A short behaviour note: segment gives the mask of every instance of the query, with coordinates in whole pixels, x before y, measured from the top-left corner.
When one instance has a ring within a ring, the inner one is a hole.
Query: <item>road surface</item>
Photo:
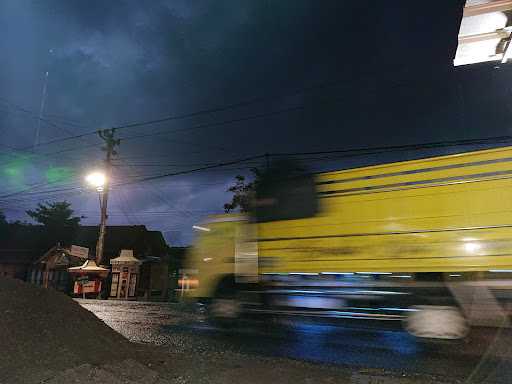
[[[276,321],[254,321],[229,330],[219,329],[208,324],[200,313],[178,304],[110,301],[78,300],[82,306],[91,311],[110,326],[132,341],[154,344],[168,348],[175,352],[191,353],[199,356],[220,351],[229,351],[246,355],[267,357],[283,357],[301,361],[371,370],[384,370],[407,375],[435,375],[470,383],[512,383],[512,332],[508,330],[498,330],[480,329],[474,330],[468,339],[460,342],[426,343],[416,340],[396,326],[385,328],[379,324],[369,324],[361,322],[349,324],[330,324],[294,319],[280,319]]]

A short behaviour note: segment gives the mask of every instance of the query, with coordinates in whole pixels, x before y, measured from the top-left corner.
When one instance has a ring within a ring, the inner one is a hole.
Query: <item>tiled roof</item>
[[[0,262],[7,264],[29,264],[39,256],[39,251],[32,249],[0,249]]]
[[[110,258],[118,257],[121,249],[133,249],[135,257],[142,258],[149,256],[166,257],[168,253],[168,247],[161,233],[157,231],[148,231],[144,225],[134,226],[107,226],[105,241],[103,263],[108,264]],[[47,244],[44,227],[39,225],[20,225],[11,227],[9,235],[0,239],[0,262],[6,263],[10,261],[29,263],[40,257],[55,244]],[[89,255],[94,257],[99,228],[98,226],[81,226],[73,236],[70,244],[62,244],[63,246],[72,244],[89,248]]]

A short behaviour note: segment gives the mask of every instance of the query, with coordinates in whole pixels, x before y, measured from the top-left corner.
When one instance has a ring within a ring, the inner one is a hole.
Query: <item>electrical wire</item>
[[[120,130],[156,124],[166,122],[185,119],[195,117],[202,115],[216,113],[239,108],[266,101],[279,99],[292,96],[301,93],[333,86],[342,82],[342,80],[323,83],[299,89],[279,95],[270,97],[268,96],[257,97],[243,101],[212,108],[204,109],[188,113],[177,114],[155,119],[148,120],[123,124],[111,127],[114,129]],[[91,131],[76,135],[40,143],[36,146],[41,146],[48,145],[81,138],[91,135],[96,134],[97,130],[95,131]]]
[[[445,141],[415,144],[389,146],[369,147],[323,151],[307,152],[274,153],[264,154],[223,162],[186,170],[146,176],[135,177],[131,180],[119,182],[111,185],[113,187],[121,186],[160,179],[170,177],[189,174],[243,163],[255,160],[278,156],[304,156],[324,154],[343,154],[347,157],[376,154],[379,153],[409,150],[428,149],[455,146],[481,145],[484,144],[507,143],[512,140],[512,136],[501,136],[480,139],[476,139]],[[0,196],[1,199],[19,194],[30,195],[37,195],[58,192],[63,192],[80,190],[82,187],[70,187],[47,191],[33,192],[29,190],[20,191]]]
[[[47,125],[57,129],[60,131],[65,133],[69,135],[74,135],[75,133],[57,124],[50,119],[45,118],[40,116],[35,112],[28,109],[10,101],[3,97],[0,97],[0,101],[7,105],[8,108],[12,108],[25,114],[38,121],[40,121]],[[9,113],[8,109],[6,113]],[[67,124],[70,125],[72,124]]]
[[[369,147],[359,148],[309,152],[272,153],[259,155],[211,165],[188,170],[181,171],[143,177],[118,184],[119,185],[125,185],[137,182],[144,182],[163,178],[208,170],[246,162],[251,160],[264,159],[270,157],[282,157],[303,156],[323,154],[345,154],[345,157],[349,157],[401,151],[438,148],[456,146],[466,146],[499,143],[507,143],[512,141],[512,136],[500,136],[481,139],[473,139],[433,142],[417,144],[412,144],[389,146]]]
[[[166,122],[185,119],[214,113],[223,112],[251,105],[265,102],[278,100],[317,90],[344,85],[345,87],[352,86],[344,79],[330,81],[326,81],[307,87],[303,87],[289,91],[285,91],[277,95],[256,97],[246,100],[217,107],[203,109],[188,113],[176,114],[159,118],[129,123],[111,126],[112,129],[122,130],[131,128],[140,127]],[[67,137],[53,140],[37,144],[40,146],[49,145],[66,141],[73,140],[96,134],[97,130]],[[386,84],[387,88],[392,87],[402,87],[412,85],[409,83],[397,82],[393,84]],[[425,76],[421,80],[415,79],[414,83],[419,83],[429,81]],[[360,77],[366,76],[363,73]],[[439,76],[436,71],[436,76]]]

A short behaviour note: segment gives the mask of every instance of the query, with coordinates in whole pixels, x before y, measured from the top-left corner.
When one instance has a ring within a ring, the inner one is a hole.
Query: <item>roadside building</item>
[[[159,301],[168,299],[169,281],[168,275],[169,255],[169,247],[160,231],[148,231],[146,227],[142,225],[135,226],[107,226],[103,257],[103,267],[111,268],[110,260],[120,257],[122,250],[131,250],[134,257],[140,261],[140,273],[136,287],[136,295],[138,299]],[[90,248],[90,254],[94,254],[99,229],[96,225],[89,227],[85,226],[80,228],[75,239],[75,244]],[[108,281],[104,286],[103,297],[110,297],[110,285],[112,281],[112,275],[109,275]]]
[[[32,283],[48,288],[50,287],[63,292],[68,293],[72,292],[73,282],[68,272],[68,268],[80,266],[86,261],[88,257],[87,253],[77,254],[74,250],[75,246],[67,247],[56,245],[51,248],[40,257],[33,261],[31,265],[27,276],[27,280]]]
[[[37,251],[30,249],[11,249],[0,249],[0,277],[7,277],[25,280],[30,264],[35,257],[37,257]]]
[[[37,226],[14,223],[5,228],[5,233],[0,234],[0,277],[8,277],[25,280],[29,272],[32,262],[40,256],[48,248],[44,242],[44,234],[42,230],[43,226]]]
[[[45,243],[44,232],[44,227],[37,225],[20,225],[9,239],[0,239],[0,276],[9,276],[47,287],[52,287],[69,294],[73,293],[73,280],[67,272],[68,268],[80,266],[89,258],[94,259],[94,254],[99,228],[95,226],[80,226],[72,238],[72,244],[63,245],[57,244],[49,245]],[[135,287],[137,299],[159,301],[168,299],[169,283],[169,248],[160,231],[150,231],[143,225],[136,226],[108,226],[105,239],[104,258],[102,267],[111,268],[110,260],[119,257],[122,250],[131,250],[134,256],[140,263],[140,270]],[[110,295],[111,274],[103,286],[102,297],[106,298]],[[85,248],[89,249],[85,254],[75,251]]]

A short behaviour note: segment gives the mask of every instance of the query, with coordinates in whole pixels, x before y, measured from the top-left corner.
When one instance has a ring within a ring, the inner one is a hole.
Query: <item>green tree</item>
[[[7,226],[8,223],[7,222],[5,214],[1,211],[0,212],[0,228],[2,228],[6,226]]]
[[[9,225],[6,219],[6,218],[5,214],[1,211],[0,212],[0,240],[2,240],[2,241],[8,237],[8,233]]]
[[[37,222],[38,222],[48,227],[55,227],[59,228],[66,227],[78,227],[81,218],[77,216],[73,217],[74,212],[71,208],[71,204],[65,201],[60,202],[48,203],[41,204],[40,202],[35,210],[27,210],[26,213]]]
[[[27,210],[26,213],[37,222],[44,225],[47,235],[47,240],[53,243],[59,242],[64,243],[68,243],[79,226],[81,218],[77,216],[73,216],[74,211],[71,208],[71,204],[65,201],[60,202],[48,203],[41,204],[40,202],[35,210]]]
[[[254,192],[261,178],[261,173],[256,167],[250,170],[252,171],[254,177],[251,182],[247,182],[245,176],[239,175],[235,176],[235,184],[230,187],[227,191],[233,193],[232,197],[231,202],[224,204],[224,209],[226,213],[238,210],[243,213],[245,213],[249,211]]]

